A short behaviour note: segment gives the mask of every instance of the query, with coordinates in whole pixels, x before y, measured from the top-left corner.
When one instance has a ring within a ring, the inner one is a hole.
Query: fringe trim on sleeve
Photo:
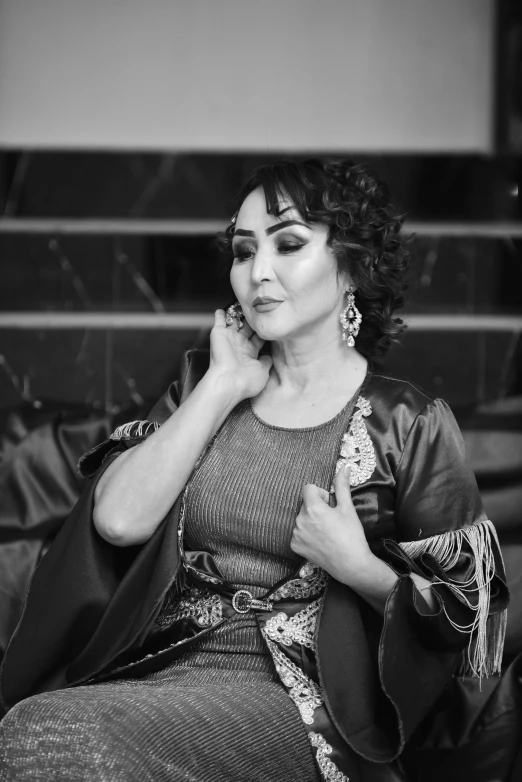
[[[114,440],[127,439],[131,439],[148,436],[160,428],[160,424],[157,422],[153,422],[145,420],[136,420],[120,426],[110,435],[110,439]]]
[[[492,542],[495,542],[500,553],[496,530],[490,520],[484,520],[464,528],[417,541],[405,542],[399,544],[403,551],[414,560],[426,552],[435,558],[442,569],[448,573],[458,562],[463,544],[468,544],[476,563],[468,581],[464,582],[453,580],[448,576],[448,581],[435,577],[432,584],[443,583],[454,592],[464,604],[475,611],[475,618],[471,624],[462,626],[453,621],[444,608],[447,617],[452,626],[461,632],[470,634],[470,639],[462,672],[478,677],[487,676],[501,671],[501,667],[507,616],[506,609],[488,618],[490,606],[491,582],[495,574],[495,562]],[[472,593],[478,593],[474,599]]]

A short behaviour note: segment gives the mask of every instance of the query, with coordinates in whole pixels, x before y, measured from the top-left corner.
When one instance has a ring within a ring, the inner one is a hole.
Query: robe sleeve
[[[420,592],[410,579],[393,591],[388,602],[385,624],[390,634],[393,627],[392,616],[407,612],[418,639],[425,648],[438,652],[464,651],[463,671],[479,677],[501,671],[501,666],[508,597],[502,558],[495,529],[485,514],[474,475],[466,459],[463,440],[454,416],[445,402],[434,399],[418,414],[410,430],[395,473],[396,487],[395,521],[397,541],[383,541],[390,563],[402,577],[414,571],[428,579],[437,603],[435,614],[430,612]]]
[[[454,417],[446,404],[439,399],[429,402],[415,417],[403,439],[404,445],[393,470],[395,482],[394,539],[383,539],[381,556],[399,576],[387,599],[383,620],[377,623],[375,612],[365,611],[371,646],[377,653],[379,686],[375,721],[389,742],[389,757],[399,755],[425,720],[428,727],[430,717],[457,672],[477,677],[472,691],[480,693],[480,678],[500,671],[508,595],[500,551],[494,527],[485,515],[473,473],[466,460],[463,441]],[[411,577],[412,572],[424,576],[430,583],[436,606],[432,612]],[[375,742],[367,741],[363,750],[375,754]]]
[[[94,447],[79,459],[77,468],[81,477],[92,478],[109,457],[115,456],[141,443],[157,430],[170,416],[178,407],[180,403],[180,381],[173,382],[168,390],[154,406],[145,420],[136,420],[128,422],[116,428],[109,438]]]
[[[0,673],[0,699],[6,710],[23,698],[37,693],[66,687],[88,678],[104,667],[146,630],[155,609],[177,566],[177,527],[178,501],[150,539],[140,546],[116,547],[105,541],[96,531],[92,522],[95,488],[100,478],[119,453],[142,442],[176,410],[180,400],[180,385],[176,381],[149,414],[146,421],[134,421],[119,427],[112,435],[81,458],[78,469],[85,480],[81,496],[34,573],[26,599],[23,614],[7,648]]]
[[[208,351],[189,351],[183,358],[179,380],[172,384],[143,421],[133,421],[120,427],[107,439],[79,459],[79,472],[86,480],[79,500],[35,571],[26,599],[23,614],[7,648],[0,672],[0,700],[6,710],[19,701],[37,693],[71,686],[88,681],[129,648],[142,643],[179,569],[178,521],[181,505],[181,495],[149,540],[140,546],[114,547],[97,533],[92,522],[95,489],[99,479],[119,453],[144,441],[182,404],[208,368]]]

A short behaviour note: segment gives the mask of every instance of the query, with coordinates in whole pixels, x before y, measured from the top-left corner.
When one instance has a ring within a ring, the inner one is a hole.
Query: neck
[[[339,382],[344,383],[349,377],[366,372],[367,360],[353,348],[348,348],[342,340],[340,333],[335,333],[331,338],[322,340],[315,336],[292,341],[272,342],[272,350],[273,366],[271,372],[271,384],[289,393],[297,392],[301,393],[324,387],[331,390]]]

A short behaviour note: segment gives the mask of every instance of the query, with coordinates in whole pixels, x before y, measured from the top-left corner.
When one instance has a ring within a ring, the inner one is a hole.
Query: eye
[[[235,248],[233,248],[234,260],[240,263],[250,260],[254,257],[255,253],[255,247],[246,245],[242,245]]]
[[[279,253],[285,254],[289,254],[297,251],[304,247],[304,243],[299,241],[295,241],[284,240],[277,245],[277,249]]]

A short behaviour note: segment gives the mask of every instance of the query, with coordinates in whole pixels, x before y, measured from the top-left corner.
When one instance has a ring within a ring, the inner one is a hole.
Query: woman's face
[[[282,203],[283,213],[276,217],[267,213],[264,192],[260,187],[248,195],[238,212],[232,244],[234,259],[230,275],[232,287],[248,323],[260,337],[266,340],[286,341],[305,336],[330,336],[336,334],[341,338],[341,331],[338,318],[343,305],[343,297],[350,284],[348,277],[338,273],[337,261],[327,244],[328,232],[327,226],[306,224],[293,205]]]

